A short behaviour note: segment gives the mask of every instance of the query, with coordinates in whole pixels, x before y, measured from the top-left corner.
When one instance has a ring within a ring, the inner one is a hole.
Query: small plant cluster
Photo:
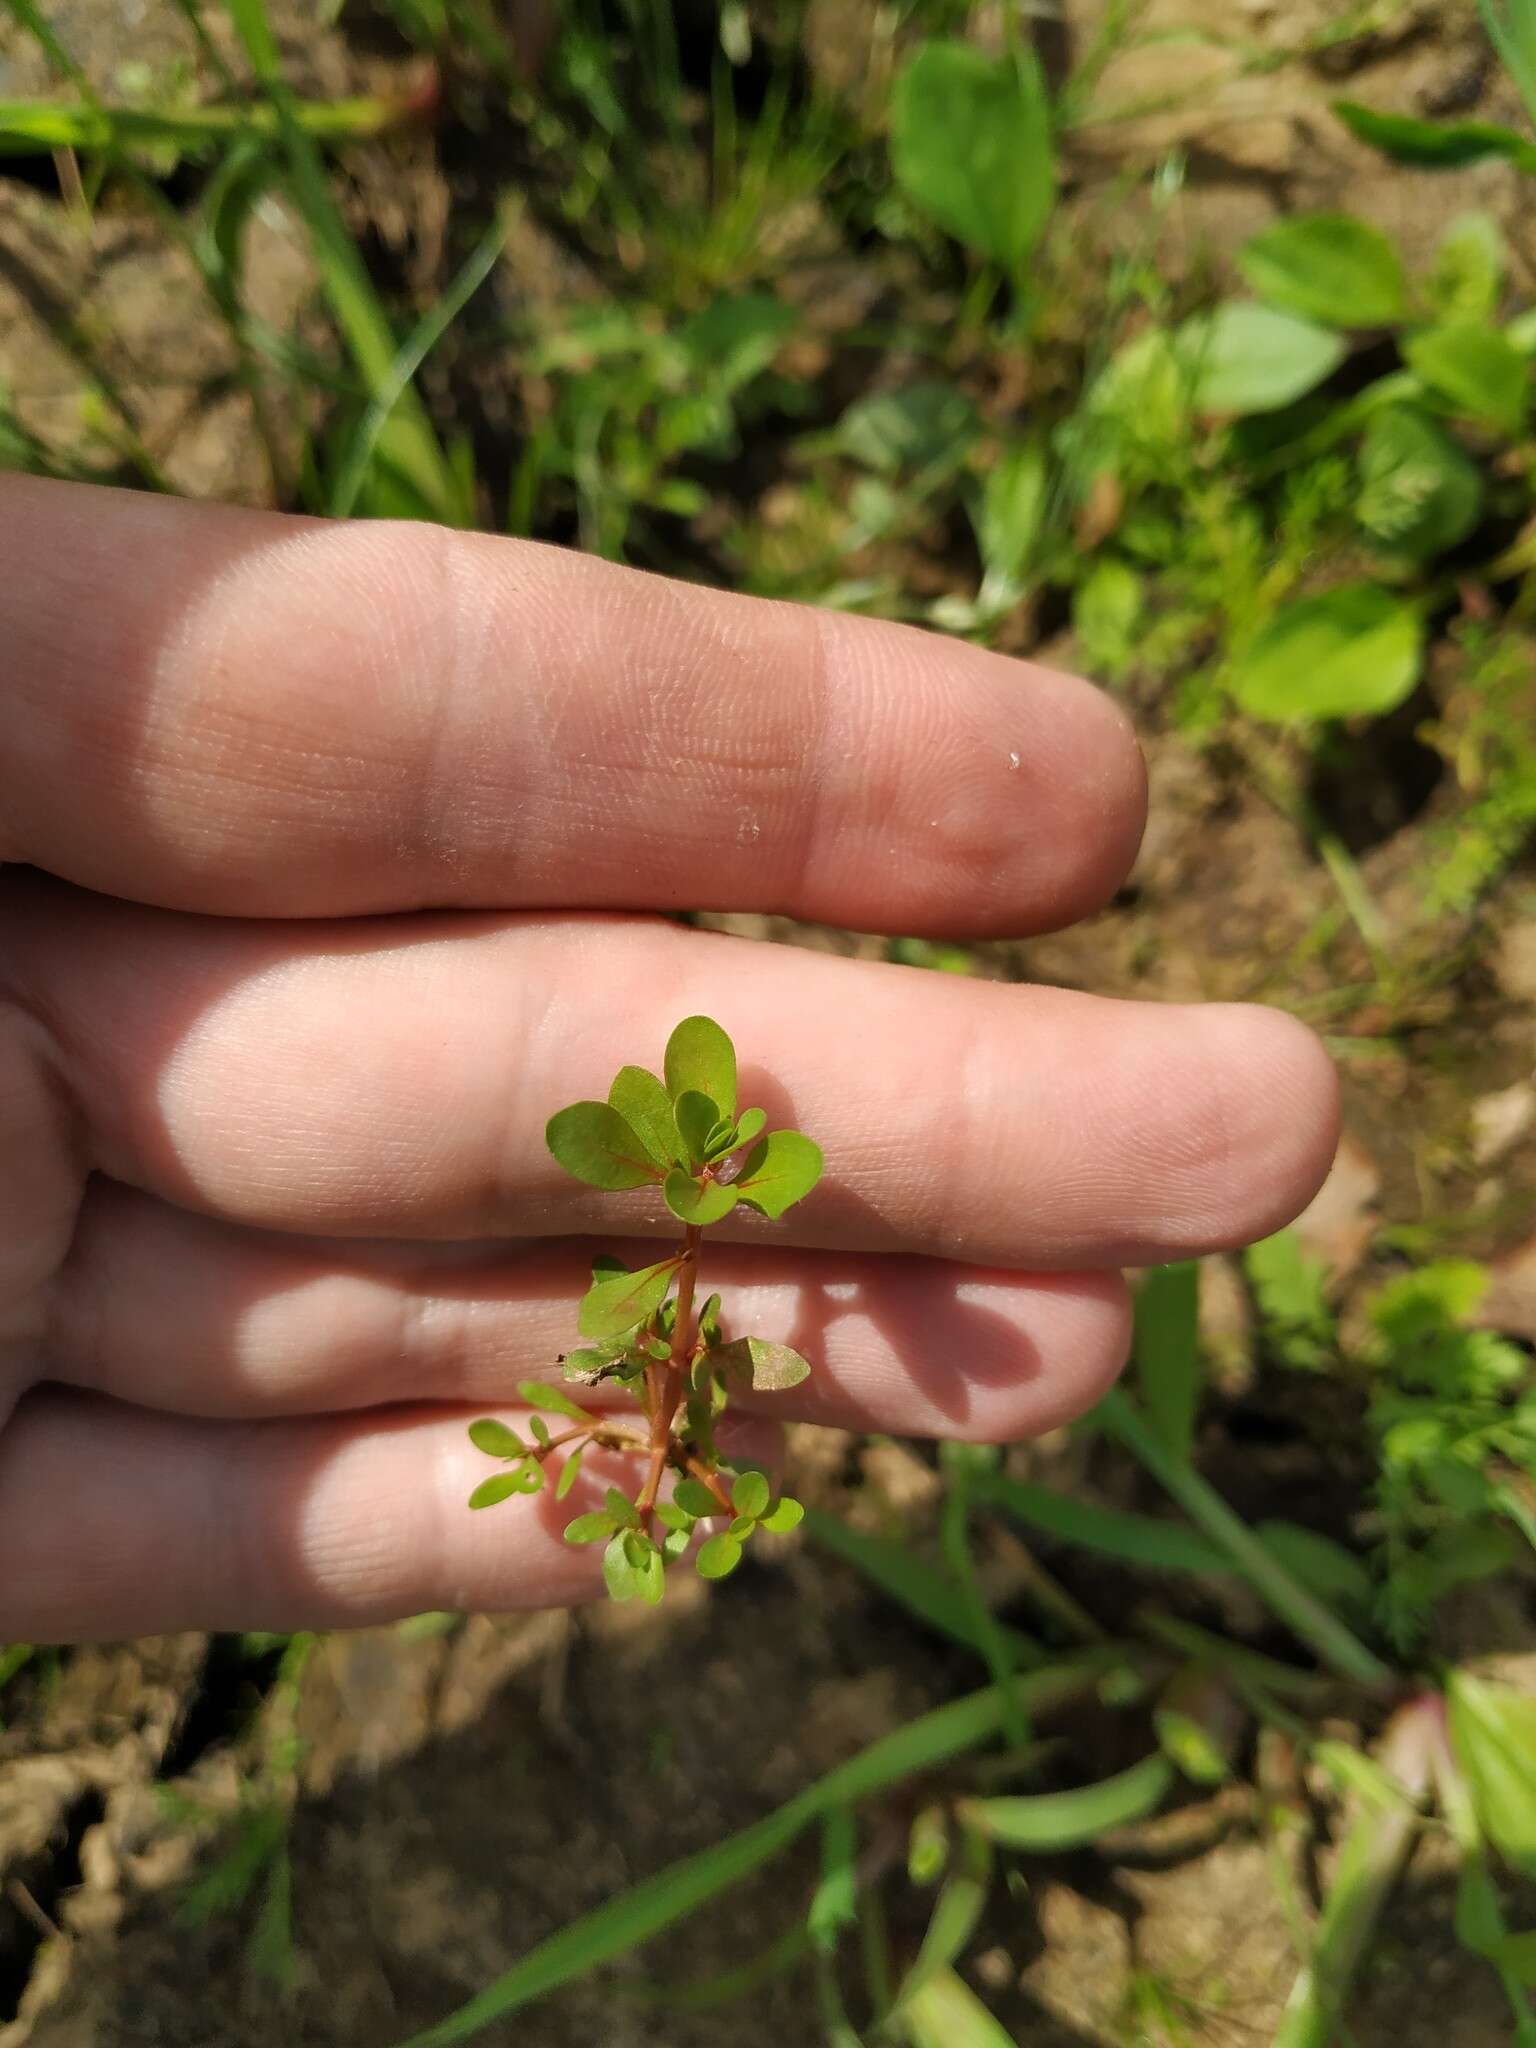
[[[604,1543],[604,1580],[612,1599],[661,1602],[667,1568],[692,1550],[699,1525],[723,1518],[726,1526],[706,1535],[693,1554],[701,1577],[723,1579],[740,1563],[746,1541],[759,1529],[789,1531],[803,1518],[801,1503],[777,1492],[762,1469],[723,1458],[715,1431],[733,1395],[790,1388],[808,1377],[811,1365],[790,1347],[753,1337],[724,1338],[718,1293],[697,1307],[701,1234],[743,1205],[775,1220],[816,1186],[824,1165],[820,1147],[794,1129],[768,1132],[762,1108],[737,1109],[737,1059],[730,1036],[709,1017],[692,1016],[677,1025],[664,1052],[664,1080],[637,1065],[621,1067],[605,1101],[577,1101],[550,1118],[545,1139],[556,1161],[576,1179],[603,1190],[657,1189],[684,1231],[681,1245],[667,1256],[633,1271],[611,1256],[598,1256],[576,1320],[585,1345],[561,1357],[566,1380],[590,1390],[611,1386],[630,1396],[645,1417],[641,1431],[607,1411],[594,1412],[563,1388],[529,1380],[517,1390],[534,1412],[527,1442],[504,1421],[481,1417],[468,1430],[475,1447],[511,1468],[484,1480],[469,1497],[475,1510],[543,1490],[551,1456],[562,1453],[554,1497],[570,1493],[590,1445],[645,1460],[635,1496],[610,1486],[602,1509],[576,1515],[563,1532],[570,1544]],[[552,1434],[546,1412],[569,1424]]]

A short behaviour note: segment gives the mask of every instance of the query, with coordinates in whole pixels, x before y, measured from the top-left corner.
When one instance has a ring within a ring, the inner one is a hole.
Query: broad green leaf
[[[766,370],[785,339],[800,323],[802,314],[767,291],[758,290],[721,295],[684,323],[677,338],[699,368],[724,392],[734,391]]]
[[[633,1503],[617,1487],[608,1487],[605,1496],[605,1508],[617,1527],[624,1530],[638,1531],[640,1524],[639,1514]]]
[[[730,1524],[726,1533],[744,1544],[755,1532],[758,1526],[754,1518],[738,1515]]]
[[[566,1527],[563,1533],[565,1542],[572,1545],[584,1545],[601,1540],[606,1540],[616,1533],[613,1518],[605,1512],[597,1511],[576,1517]]]
[[[765,1475],[754,1470],[740,1473],[731,1486],[732,1505],[738,1515],[755,1520],[765,1512],[771,1499],[771,1487]]]
[[[479,1510],[496,1505],[515,1494],[523,1493],[528,1490],[521,1482],[521,1471],[496,1474],[480,1483],[469,1496],[468,1505],[472,1510]]]
[[[1201,1386],[1201,1365],[1198,1340],[1198,1264],[1191,1260],[1154,1268],[1145,1275],[1136,1293],[1134,1355],[1137,1379],[1144,1404],[1168,1451],[1186,1462],[1192,1447]]]
[[[787,1533],[798,1527],[804,1519],[805,1511],[803,1504],[791,1496],[783,1496],[768,1513],[761,1517],[759,1526],[772,1533]]]
[[[697,1571],[701,1577],[712,1580],[727,1577],[741,1561],[743,1551],[741,1541],[726,1531],[708,1539],[700,1548],[696,1561]]]
[[[1536,1929],[1528,1932],[1506,1934],[1490,1953],[1490,1960],[1522,1986],[1536,1987]]]
[[[615,1532],[610,1539],[603,1555],[603,1576],[608,1593],[613,1600],[621,1602],[638,1597],[641,1590],[640,1577],[626,1547],[625,1537],[632,1532],[622,1529]]]
[[[1277,723],[1301,724],[1336,718],[1376,716],[1393,709],[1411,694],[1420,676],[1424,622],[1414,603],[1376,584],[1353,583],[1297,600],[1283,608],[1234,663],[1228,680],[1237,703],[1249,716]]]
[[[487,1455],[498,1458],[520,1458],[526,1455],[526,1447],[518,1436],[506,1424],[491,1418],[482,1418],[469,1425],[468,1434],[475,1447]]]
[[[901,2018],[911,2048],[1015,2048],[1015,2041],[972,1990],[950,1967],[935,1970],[904,2003]]]
[[[1362,526],[1382,547],[1421,561],[1448,550],[1465,538],[1477,524],[1483,507],[1483,475],[1453,435],[1437,420],[1416,406],[1390,406],[1373,415],[1363,438],[1360,457],[1362,490],[1355,510]]]
[[[588,1185],[611,1190],[629,1189],[655,1182],[661,1174],[651,1161],[644,1143],[619,1112],[606,1103],[578,1102],[557,1113],[546,1126],[546,1144],[565,1171]]]
[[[1505,157],[1527,172],[1536,172],[1536,145],[1518,131],[1504,126],[1477,121],[1437,122],[1380,112],[1347,100],[1334,101],[1333,110],[1353,134],[1395,160],[1432,168],[1458,168],[1494,157]]]
[[[598,1338],[618,1336],[654,1314],[665,1297],[679,1262],[675,1256],[632,1272],[621,1268],[596,1278],[581,1302],[578,1314],[578,1328],[583,1337]]]
[[[1190,381],[1192,400],[1200,413],[1238,416],[1273,411],[1290,404],[1321,384],[1341,363],[1346,349],[1338,335],[1289,313],[1255,303],[1231,300],[1184,323],[1175,337],[1175,353]]]
[[[591,1422],[592,1416],[559,1387],[545,1382],[526,1380],[517,1384],[517,1393],[531,1408],[561,1415],[580,1422]]]
[[[690,1532],[693,1526],[694,1518],[673,1502],[658,1502],[654,1510],[655,1518],[665,1530],[686,1533]]]
[[[1154,1754],[1127,1770],[1101,1782],[1072,1791],[990,1799],[967,1799],[956,1804],[958,1816],[993,1840],[1010,1847],[1044,1853],[1091,1845],[1105,1831],[1145,1817],[1159,1806],[1174,1783],[1174,1768],[1163,1754]]]
[[[1507,261],[1506,243],[1497,222],[1487,213],[1471,212],[1454,217],[1443,231],[1436,246],[1434,268],[1428,289],[1432,304],[1442,321],[1485,321],[1494,317],[1498,308]]]
[[[731,1148],[735,1149],[750,1144],[762,1131],[766,1122],[766,1113],[759,1107],[750,1107],[742,1112],[736,1126]]]
[[[733,1121],[728,1118],[722,1118],[713,1126],[706,1139],[704,1154],[705,1159],[711,1161],[730,1149],[735,1127]]]
[[[535,1414],[530,1419],[529,1425],[531,1434],[536,1444],[541,1447],[548,1447],[551,1441],[551,1435],[547,1425],[540,1415]]]
[[[628,1064],[619,1070],[610,1088],[608,1102],[641,1141],[648,1160],[664,1170],[685,1160],[669,1096],[661,1081],[647,1070]]]
[[[749,1337],[735,1340],[706,1354],[710,1366],[724,1375],[729,1383],[759,1392],[784,1390],[799,1384],[811,1374],[811,1364],[790,1347]]]
[[[604,1963],[627,1954],[708,1903],[784,1852],[826,1812],[935,1771],[991,1739],[1002,1725],[1002,1701],[991,1686],[896,1728],[761,1820],[705,1850],[670,1865],[545,1938],[508,1970],[441,2022],[414,2037],[401,2048],[449,2048]],[[1112,1647],[1016,1680],[1012,1689],[1019,1708],[1035,1714],[1086,1695],[1124,1655]]]
[[[1251,288],[1269,304],[1331,327],[1349,328],[1389,326],[1403,318],[1407,309],[1407,280],[1395,245],[1379,230],[1351,214],[1322,212],[1282,220],[1251,238],[1238,252],[1237,265]]]
[[[580,1471],[584,1454],[585,1446],[577,1445],[565,1459],[559,1473],[555,1489],[555,1499],[564,1500],[574,1487]]]
[[[1039,238],[1054,202],[1055,177],[1048,98],[1040,67],[1026,41],[1010,54],[994,59],[969,43],[933,39],[923,44],[898,76],[891,101],[891,161],[896,182],[913,205],[972,250],[1016,275]]]
[[[1482,322],[1464,321],[1425,330],[1406,339],[1403,352],[1410,367],[1426,386],[1463,416],[1489,422],[1511,433],[1521,430],[1529,400],[1530,362],[1499,329]]]
[[[822,1148],[798,1131],[777,1131],[762,1139],[747,1156],[740,1175],[733,1184],[741,1199],[773,1219],[812,1190],[823,1172]]]
[[[668,1175],[663,1192],[668,1207],[675,1216],[690,1226],[703,1227],[721,1221],[737,1204],[740,1194],[735,1186],[712,1181],[702,1184],[683,1168],[674,1168]]]
[[[675,1105],[676,1121],[686,1161],[696,1165],[702,1163],[707,1155],[710,1134],[721,1120],[713,1098],[690,1088],[678,1096]]]
[[[697,1519],[712,1517],[722,1512],[721,1506],[707,1487],[697,1480],[688,1478],[679,1481],[674,1488],[673,1497],[676,1505],[687,1514]]]
[[[1471,1788],[1479,1822],[1487,1836],[1512,1867],[1536,1878],[1536,1697],[1461,1670],[1453,1674],[1447,1687],[1451,1734],[1456,1754]]]
[[[674,1103],[689,1090],[703,1095],[715,1104],[717,1116],[735,1116],[737,1095],[737,1066],[734,1046],[723,1028],[706,1016],[694,1016],[683,1020],[673,1031],[666,1048],[664,1069],[667,1089]]]

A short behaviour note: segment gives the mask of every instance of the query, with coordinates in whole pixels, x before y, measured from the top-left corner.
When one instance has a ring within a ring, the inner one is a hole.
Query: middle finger
[[[671,1026],[697,1010],[717,1016],[742,1051],[742,1098],[817,1138],[829,1160],[823,1185],[780,1226],[733,1215],[717,1234],[851,1249],[957,1255],[980,1264],[1038,1268],[1146,1263],[1251,1241],[1296,1213],[1323,1178],[1335,1141],[1336,1083],[1318,1041],[1282,1013],[1243,1005],[1149,1005],[932,975],[606,916],[439,915],[296,926],[210,919],[123,906],[49,882],[16,876],[0,886],[0,955],[13,992],[46,1027],[91,1167],[187,1208],[273,1230],[453,1238],[594,1231],[675,1235],[678,1227],[651,1189],[613,1196],[572,1183],[546,1153],[542,1129],[556,1107],[603,1093],[619,1063],[657,1064]]]

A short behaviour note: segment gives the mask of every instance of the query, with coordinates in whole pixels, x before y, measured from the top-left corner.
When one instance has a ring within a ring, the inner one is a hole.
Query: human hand
[[[194,1627],[352,1625],[430,1608],[500,1608],[567,1601],[600,1590],[597,1555],[565,1546],[544,1501],[482,1517],[463,1506],[485,1468],[463,1428],[529,1377],[555,1376],[597,1237],[638,1264],[619,1233],[676,1231],[661,1202],[580,1188],[545,1152],[544,1120],[628,1061],[653,1064],[678,1018],[708,1011],[741,1047],[744,1095],[823,1144],[826,1179],[781,1225],[733,1217],[709,1271],[730,1328],[796,1343],[817,1370],[770,1412],[878,1431],[1004,1440],[1042,1431],[1087,1407],[1123,1361],[1129,1310],[1118,1268],[1240,1244],[1281,1226],[1319,1185],[1336,1141],[1336,1084],[1318,1042],[1283,1014],[1244,1006],[1153,1006],[930,975],[690,931],[642,914],[691,906],[777,911],[872,930],[980,936],[1065,925],[1105,901],[1133,859],[1145,800],[1140,758],[1121,714],[1084,683],[910,629],[697,590],[544,547],[412,526],[326,524],[13,477],[0,479],[0,861],[0,946],[0,1639],[67,1640]]]

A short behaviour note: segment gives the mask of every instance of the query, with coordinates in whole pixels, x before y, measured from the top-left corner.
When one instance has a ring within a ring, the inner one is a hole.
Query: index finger
[[[0,754],[0,858],[29,862],[89,888],[176,908],[240,915],[319,917],[441,906],[754,909],[890,932],[1020,933],[1072,921],[1108,897],[1133,859],[1144,815],[1143,768],[1126,720],[1102,694],[1076,679],[909,628],[683,585],[555,548],[416,525],[322,522],[11,476],[0,478],[0,658],[7,742]]]

